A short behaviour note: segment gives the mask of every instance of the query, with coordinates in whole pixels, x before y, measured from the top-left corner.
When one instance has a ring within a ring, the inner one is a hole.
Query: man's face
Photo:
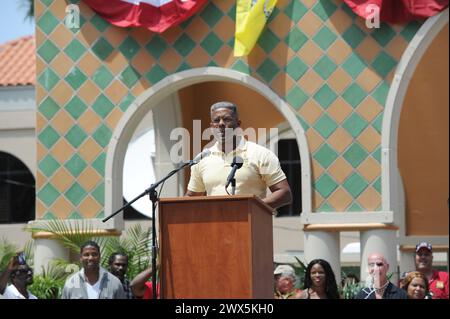
[[[211,112],[211,121],[210,126],[213,131],[214,135],[218,141],[223,143],[231,140],[233,136],[233,130],[240,126],[241,122],[235,115],[231,109],[221,108]]]
[[[421,271],[427,271],[431,269],[432,267],[432,263],[433,259],[432,252],[425,248],[421,248],[417,253],[416,251],[415,260],[416,270]]]
[[[91,246],[87,246],[81,251],[80,261],[83,266],[84,269],[89,270],[97,270],[99,269],[100,259],[100,253],[97,249],[96,247]]]
[[[110,266],[110,272],[117,277],[122,280],[123,280],[127,271],[128,265],[128,259],[124,256],[119,255],[115,256],[114,260]]]
[[[275,286],[276,290],[283,294],[285,294],[291,292],[294,288],[294,283],[291,277],[283,277],[280,275],[275,275]]]
[[[374,279],[374,283],[377,287],[377,284],[384,284],[387,279],[387,272],[389,268],[389,266],[385,259],[382,256],[378,255],[373,255],[368,258],[368,267],[369,273]]]
[[[32,284],[33,282],[33,270],[27,265],[21,265],[15,270],[14,277],[14,282],[18,283],[18,284],[27,286]]]

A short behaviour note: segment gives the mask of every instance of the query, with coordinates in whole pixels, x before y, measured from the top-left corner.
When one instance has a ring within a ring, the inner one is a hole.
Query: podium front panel
[[[273,260],[272,217],[266,212],[257,212],[258,208],[248,199],[232,200],[222,197],[215,200],[166,201],[160,203],[161,269],[162,297],[179,299],[192,298],[272,298],[273,281],[272,264]],[[259,264],[262,257],[268,265],[255,265],[255,261]],[[254,227],[260,227],[266,234],[258,234],[258,230]],[[269,282],[262,285],[254,280]],[[259,291],[253,291],[256,286]],[[254,278],[262,276],[266,278]]]

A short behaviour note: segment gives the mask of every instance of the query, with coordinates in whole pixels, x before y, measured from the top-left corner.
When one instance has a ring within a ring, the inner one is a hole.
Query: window
[[[13,156],[4,152],[0,152],[0,223],[23,223],[34,219],[35,215],[35,180],[32,174],[29,170],[20,160]]]
[[[144,118],[143,123],[148,125],[143,125],[143,129],[137,129],[136,137],[129,143],[124,160],[123,183],[123,204],[126,204],[147,189],[151,184],[155,182],[155,171],[154,167],[155,163],[155,134],[153,128],[147,128],[153,125],[152,122]],[[152,212],[152,205],[149,196],[144,196],[123,211],[124,220],[142,220],[151,218]]]
[[[281,167],[284,172],[285,173],[292,192],[292,196],[293,200],[291,205],[282,207],[278,209],[278,216],[296,216],[300,215],[302,206],[301,191],[301,165],[299,151],[297,143],[295,139],[283,139],[278,142],[278,157],[280,161]]]

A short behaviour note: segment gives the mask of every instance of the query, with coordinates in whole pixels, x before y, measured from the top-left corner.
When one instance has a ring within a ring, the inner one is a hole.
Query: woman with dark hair
[[[316,259],[311,261],[308,265],[305,273],[304,284],[304,289],[301,296],[301,299],[339,299],[339,294],[335,277],[334,273],[329,263],[322,259]]]

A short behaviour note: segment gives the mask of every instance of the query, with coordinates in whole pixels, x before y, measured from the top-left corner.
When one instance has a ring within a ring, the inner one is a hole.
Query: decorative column
[[[415,253],[413,250],[409,249],[402,249],[402,247],[400,247],[400,275],[405,272],[409,272],[410,271],[415,270]]]
[[[309,230],[311,225],[304,228],[305,240],[305,258],[308,263],[314,259],[318,259],[318,258],[326,260],[331,266],[334,272],[338,286],[341,281],[340,247],[340,235],[339,231],[331,231]]]
[[[47,270],[48,265],[49,261],[56,259],[60,259],[69,260],[70,253],[68,249],[62,246],[59,242],[54,239],[52,239],[48,236],[41,236],[38,232],[37,236],[33,236],[35,240],[34,263],[34,270],[35,274],[42,274],[44,270]]]
[[[379,253],[383,255],[389,264],[389,268],[388,273],[392,273],[391,282],[397,285],[398,277],[397,244],[398,246],[397,229],[395,226],[384,225],[386,226],[382,229],[376,229],[361,231],[360,239],[361,243],[361,270],[360,277],[362,281],[368,276],[367,261],[369,256],[373,253]]]

